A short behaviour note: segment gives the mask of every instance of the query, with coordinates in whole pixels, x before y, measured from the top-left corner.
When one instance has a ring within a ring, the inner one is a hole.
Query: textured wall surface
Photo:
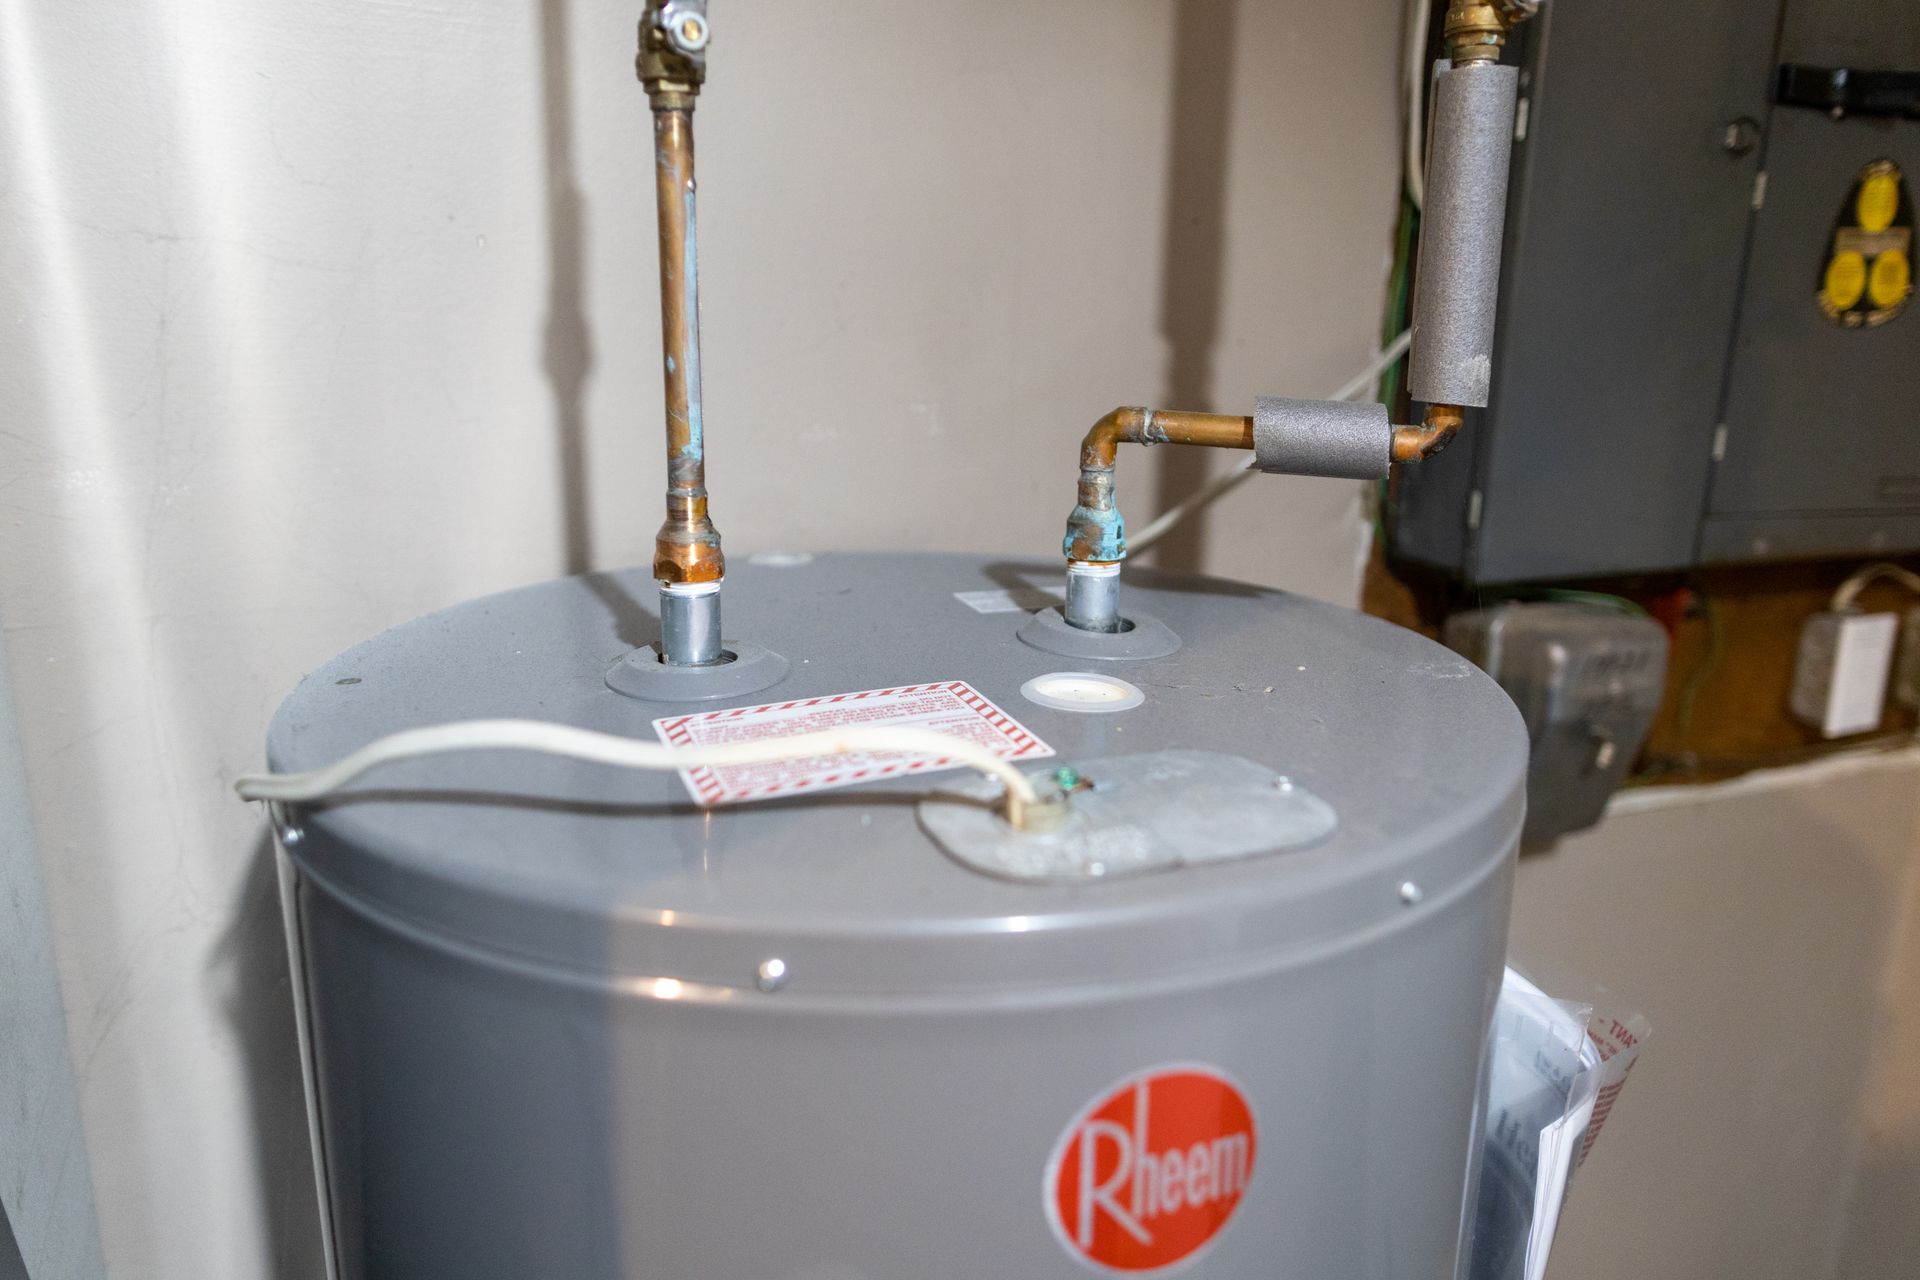
[[[231,799],[229,779],[258,762],[266,717],[304,669],[383,626],[467,596],[648,553],[662,486],[648,112],[631,70],[632,0],[16,0],[0,13],[0,610],[109,1270],[143,1280],[250,1280],[313,1275],[316,1232],[272,874],[260,818]],[[1080,431],[1116,402],[1248,407],[1254,394],[1324,395],[1372,353],[1395,208],[1399,4],[1348,5],[1332,41],[1287,4],[1229,0],[1053,0],[1012,10],[920,0],[728,0],[716,4],[712,83],[699,111],[707,394],[716,518],[731,548],[914,546],[1044,552],[1059,545]],[[1205,540],[1173,544],[1174,560],[1350,600],[1362,530],[1355,485],[1261,478],[1221,505]],[[1138,521],[1157,509],[1160,455],[1127,458],[1122,499]],[[1166,478],[1177,491],[1225,459],[1185,459]]]

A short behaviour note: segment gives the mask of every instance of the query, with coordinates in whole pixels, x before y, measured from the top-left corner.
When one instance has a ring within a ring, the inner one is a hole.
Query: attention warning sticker
[[[1054,756],[1054,750],[964,681],[947,681],[849,693],[655,719],[654,726],[661,739],[671,746],[692,747],[792,736],[854,726],[898,726],[928,729],[970,739],[1009,759]],[[946,759],[877,753],[818,757],[761,764],[690,768],[679,771],[697,803],[714,806],[857,784],[883,778],[960,767]]]

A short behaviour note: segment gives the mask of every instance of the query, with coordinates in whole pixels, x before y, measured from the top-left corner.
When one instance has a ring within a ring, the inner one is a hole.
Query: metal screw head
[[[1741,116],[1727,122],[1722,134],[1722,148],[1729,156],[1744,157],[1756,149],[1760,139],[1760,124],[1753,117]]]
[[[297,826],[286,826],[280,830],[279,837],[281,844],[285,847],[291,847],[301,842],[304,838],[304,830]]]
[[[1424,891],[1416,882],[1409,880],[1401,883],[1398,892],[1399,899],[1404,904],[1410,906],[1418,904],[1424,898]]]
[[[788,968],[784,960],[776,957],[762,962],[756,971],[755,986],[763,992],[773,992],[784,985],[788,977]]]

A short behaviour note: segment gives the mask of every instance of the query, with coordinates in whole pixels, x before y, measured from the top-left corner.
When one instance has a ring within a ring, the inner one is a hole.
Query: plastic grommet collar
[[[730,661],[704,666],[676,666],[662,662],[657,645],[645,645],[626,654],[607,671],[604,681],[613,691],[636,699],[665,702],[693,702],[748,695],[770,687],[786,677],[790,666],[785,658],[752,642],[723,642],[723,650],[733,656]]]
[[[1016,634],[1022,642],[1036,649],[1070,658],[1106,661],[1143,660],[1168,656],[1181,648],[1181,640],[1171,629],[1151,615],[1135,613],[1125,615],[1123,620],[1131,624],[1129,630],[1113,633],[1099,633],[1081,630],[1068,624],[1059,608],[1048,608],[1033,614]]]

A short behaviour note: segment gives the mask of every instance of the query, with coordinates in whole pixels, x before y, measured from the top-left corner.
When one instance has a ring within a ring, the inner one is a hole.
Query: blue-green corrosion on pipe
[[[1135,443],[1143,445],[1178,444],[1247,449],[1253,448],[1253,418],[1122,406],[1103,416],[1082,440],[1077,502],[1068,519],[1062,552],[1069,561],[1081,564],[1112,564],[1126,559],[1126,529],[1116,501],[1115,472],[1119,443]]]
[[[1124,519],[1115,502],[1113,467],[1101,469],[1082,468],[1079,500],[1070,514],[1062,546],[1063,554],[1070,560],[1099,563],[1123,561],[1127,553]]]

